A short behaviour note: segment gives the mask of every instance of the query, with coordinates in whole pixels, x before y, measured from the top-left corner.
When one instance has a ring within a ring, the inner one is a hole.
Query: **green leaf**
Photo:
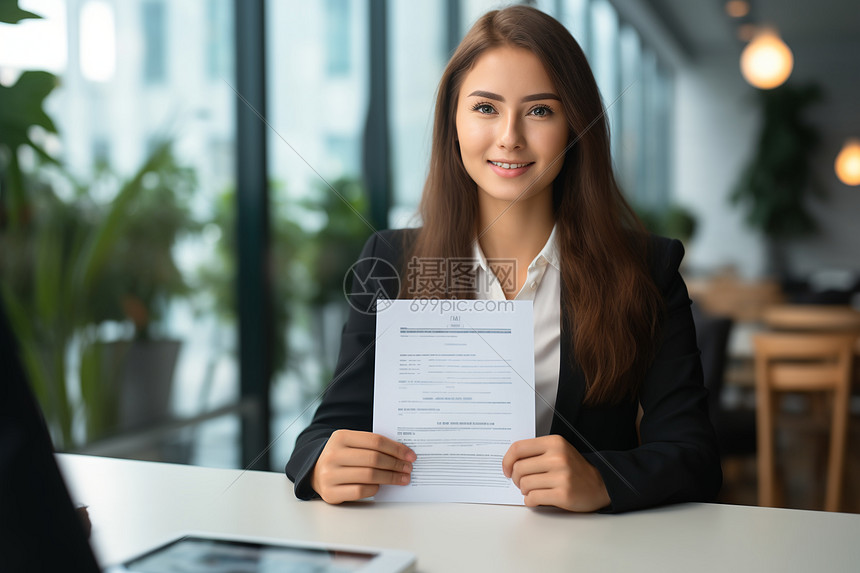
[[[18,7],[18,0],[0,0],[0,23],[12,24],[16,24],[22,20],[27,19],[41,19],[42,17],[31,12],[23,10]]]
[[[171,142],[167,140],[159,144],[141,168],[122,188],[112,202],[109,210],[102,223],[96,230],[84,248],[81,258],[77,263],[76,274],[72,287],[77,293],[87,293],[104,267],[113,246],[123,232],[124,219],[136,198],[142,193],[144,176],[150,172],[156,171],[171,157]]]
[[[56,133],[56,128],[52,120],[43,109],[44,101],[58,84],[56,76],[47,72],[39,71],[25,71],[18,79],[16,83],[9,87],[0,85],[0,147],[6,147],[13,152],[21,145],[28,144],[30,140],[28,134],[31,127],[39,126],[52,133]]]
[[[49,397],[50,393],[42,362],[39,358],[36,351],[35,335],[31,319],[24,305],[12,291],[4,285],[0,284],[0,293],[4,301],[8,314],[10,325],[20,343],[21,358],[26,367],[33,390],[48,419],[54,419],[53,413],[50,409],[51,402]]]
[[[69,311],[74,309],[62,308],[61,304],[62,298],[60,291],[64,288],[63,269],[65,265],[63,249],[65,245],[60,227],[55,220],[50,220],[43,225],[37,238],[35,264],[35,297],[36,315],[51,325],[62,317],[67,317]],[[64,207],[57,202],[56,209]]]
[[[118,373],[114,371],[124,362],[124,357],[111,357],[104,344],[96,341],[92,341],[83,345],[81,352],[80,376],[81,392],[86,416],[86,440],[91,441],[104,437],[117,424],[116,413],[116,381]]]

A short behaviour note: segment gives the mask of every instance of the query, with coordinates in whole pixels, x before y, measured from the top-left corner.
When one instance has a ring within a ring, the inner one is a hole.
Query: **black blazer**
[[[586,382],[580,369],[571,364],[569,334],[562,329],[559,384],[551,433],[564,436],[601,473],[612,502],[603,512],[621,512],[669,503],[712,500],[719,492],[722,476],[715,434],[708,415],[707,396],[687,290],[678,270],[684,251],[680,242],[654,236],[651,242],[651,273],[664,298],[666,310],[661,326],[661,339],[657,354],[641,386],[639,400],[644,412],[640,427],[641,445],[636,431],[637,403],[629,402],[614,406],[586,407],[582,405]],[[303,500],[318,497],[309,484],[311,472],[331,433],[337,429],[372,431],[372,414],[375,349],[375,316],[370,312],[361,312],[353,308],[343,329],[340,352],[335,374],[309,427],[300,434],[285,473],[295,484],[295,494]],[[401,270],[404,244],[415,232],[398,230],[375,233],[366,243],[353,275],[369,279],[363,283],[353,279],[351,302],[368,310],[376,293],[383,291],[390,298],[396,298],[398,280],[389,278],[386,262]]]

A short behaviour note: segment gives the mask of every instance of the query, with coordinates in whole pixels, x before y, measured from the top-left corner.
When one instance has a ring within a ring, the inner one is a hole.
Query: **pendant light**
[[[835,170],[838,177],[845,185],[854,186],[860,185],[860,139],[856,139],[852,138],[847,140],[837,157],[835,163]]]
[[[772,89],[784,83],[790,75],[793,68],[793,56],[791,51],[773,28],[760,28],[753,39],[742,52],[740,63],[742,73],[747,82],[760,89]]]

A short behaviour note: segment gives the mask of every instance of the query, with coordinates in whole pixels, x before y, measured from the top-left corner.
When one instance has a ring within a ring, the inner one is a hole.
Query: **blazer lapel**
[[[577,425],[581,406],[585,391],[585,380],[581,369],[573,363],[571,354],[572,342],[571,334],[564,321],[564,308],[562,304],[562,319],[560,345],[559,381],[554,414],[550,432],[564,437],[575,446],[580,447],[584,445],[573,430]],[[564,293],[562,292],[562,303],[564,299]]]

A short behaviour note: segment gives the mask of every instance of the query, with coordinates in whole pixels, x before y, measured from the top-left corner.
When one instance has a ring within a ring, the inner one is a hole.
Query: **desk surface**
[[[302,502],[293,498],[292,485],[283,474],[219,469],[61,454],[57,457],[75,501],[88,505],[93,525],[93,545],[102,564],[120,561],[188,530],[192,530],[406,549],[417,555],[419,572],[480,571],[600,571],[604,570],[671,571],[856,571],[860,558],[860,515],[708,504],[685,504],[620,515],[572,514],[548,508],[535,510],[522,507],[468,504],[413,504],[364,502],[332,507],[320,501]]]

